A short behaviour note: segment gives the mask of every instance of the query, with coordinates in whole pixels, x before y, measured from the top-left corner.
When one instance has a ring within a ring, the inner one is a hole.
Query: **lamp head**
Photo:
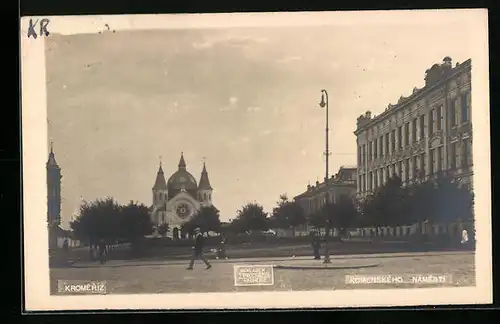
[[[322,94],[321,101],[319,105],[320,105],[320,107],[324,108],[326,105],[324,94],[323,92]]]

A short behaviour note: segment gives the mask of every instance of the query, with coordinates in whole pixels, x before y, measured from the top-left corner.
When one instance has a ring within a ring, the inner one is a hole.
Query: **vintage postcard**
[[[467,304],[486,304],[492,302],[492,282],[487,11],[480,10],[331,12],[25,17],[21,20],[23,196],[25,300],[27,310],[310,308]]]

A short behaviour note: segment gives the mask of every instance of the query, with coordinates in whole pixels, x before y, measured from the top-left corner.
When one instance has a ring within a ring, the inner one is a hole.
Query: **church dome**
[[[178,167],[179,167],[177,171],[171,175],[167,182],[168,190],[169,192],[173,192],[177,191],[184,190],[188,191],[197,190],[198,186],[196,181],[194,177],[187,170],[185,161],[183,156],[181,153],[181,158]]]
[[[198,187],[195,179],[188,171],[184,170],[179,170],[172,174],[168,181],[168,187],[169,191],[172,190],[179,190],[183,189],[188,190],[197,190]]]

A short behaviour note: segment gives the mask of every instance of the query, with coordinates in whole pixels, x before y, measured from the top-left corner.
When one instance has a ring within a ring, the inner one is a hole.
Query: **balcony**
[[[457,136],[463,137],[461,136],[465,135],[471,135],[472,133],[472,125],[470,122],[470,120],[459,125],[453,126],[449,132],[449,136],[453,138]]]
[[[457,132],[460,134],[472,134],[472,124],[468,121],[464,123],[463,123],[457,127]]]

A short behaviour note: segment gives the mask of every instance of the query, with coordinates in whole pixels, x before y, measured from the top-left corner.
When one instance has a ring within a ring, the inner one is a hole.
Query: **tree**
[[[437,201],[435,195],[435,184],[431,181],[426,181],[424,182],[416,183],[412,185],[409,189],[408,202],[409,207],[408,218],[408,223],[418,223],[426,221],[434,222],[436,218],[435,211],[435,205]]]
[[[120,207],[113,199],[109,197],[105,199],[99,199],[93,202],[83,202],[80,208],[80,214],[78,218],[70,223],[70,226],[77,238],[88,242],[91,248],[101,240],[114,241],[118,237],[118,233],[120,213]]]
[[[235,220],[233,220],[233,225],[238,232],[247,231],[258,231],[267,230],[269,227],[269,223],[268,214],[264,211],[263,207],[257,203],[249,203],[244,205],[241,209],[237,211],[237,216]]]
[[[396,176],[391,178],[382,186],[365,200],[363,204],[363,220],[368,225],[377,227],[384,226],[397,226],[405,224],[408,222],[407,215],[410,210],[409,206],[408,189],[402,187],[402,183],[399,177]]]
[[[295,230],[296,226],[304,224],[307,221],[302,208],[298,203],[294,201],[289,201],[287,196],[288,195],[284,194],[280,196],[280,199],[277,203],[278,206],[273,209],[273,213],[270,219],[272,224],[277,228],[286,229],[291,228],[293,232],[293,235],[295,235]]]
[[[232,219],[226,227],[226,230],[228,233],[237,234],[243,233],[247,231],[247,230],[245,227],[245,225],[242,220],[241,220],[236,217],[237,218]]]
[[[415,185],[411,189],[411,205],[413,213],[412,218],[416,218],[420,221],[427,220],[433,223],[448,223],[453,222],[460,218],[467,219],[472,218],[472,210],[474,202],[474,198],[473,194],[467,187],[462,185],[452,177],[441,173],[434,179]]]
[[[385,223],[389,226],[399,226],[408,224],[409,202],[409,191],[408,187],[403,187],[401,179],[399,177],[395,177],[388,180],[385,186],[382,187],[382,193],[385,194],[385,202],[386,204],[384,209],[386,213],[387,217]]]
[[[357,221],[358,217],[358,212],[355,205],[353,200],[346,196],[341,196],[337,201],[333,203],[327,204],[328,208],[325,208],[325,217],[329,222],[332,227],[338,228],[343,232]]]
[[[193,218],[186,223],[182,226],[183,230],[188,233],[192,233],[195,228],[200,228],[202,232],[207,233],[210,231],[216,232],[220,232],[220,228],[221,226],[219,210],[213,206],[206,206],[201,208],[193,217]]]
[[[308,214],[307,220],[308,224],[316,229],[318,229],[325,228],[326,224],[325,213],[324,215],[323,211],[318,211],[309,215]]]
[[[166,223],[162,223],[164,224],[159,225],[157,230],[159,235],[164,236],[168,233],[169,229],[169,225]]]
[[[455,221],[458,219],[469,219],[473,218],[473,214],[474,196],[472,191],[467,187],[449,176],[443,175],[439,175],[436,181],[436,189],[437,191],[436,195],[439,199],[440,203],[435,205],[436,209],[437,219],[439,222],[446,223]]]
[[[125,206],[121,206],[112,198],[100,199],[93,202],[84,202],[80,207],[80,216],[70,224],[75,236],[81,240],[88,242],[91,248],[101,240],[105,240],[109,244],[115,243],[118,239],[134,243],[139,238],[145,235],[152,233],[152,224],[150,220],[148,207],[132,202]]]
[[[375,198],[373,194],[370,194],[360,201],[360,208],[361,212],[359,214],[359,218],[358,220],[359,226],[366,227],[374,226],[376,224],[373,220],[373,215],[376,211],[374,202]]]
[[[148,207],[142,204],[135,203],[131,200],[127,206],[121,206],[120,211],[121,216],[120,219],[120,237],[125,240],[132,243],[136,242],[145,235],[151,234],[153,231],[153,225],[150,218]]]

